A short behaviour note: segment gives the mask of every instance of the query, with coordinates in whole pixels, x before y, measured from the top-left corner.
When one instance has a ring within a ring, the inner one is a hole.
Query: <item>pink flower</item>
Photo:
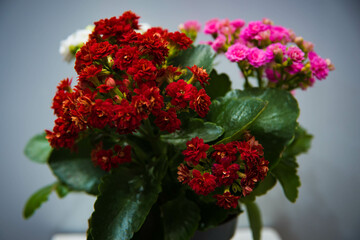
[[[321,80],[326,78],[328,74],[329,70],[328,68],[327,61],[324,59],[320,57],[313,51],[311,52],[309,52],[309,56],[311,68],[311,70],[313,74],[317,79]]]
[[[270,26],[270,41],[273,42],[281,42],[285,44],[291,41],[291,32],[287,29],[281,26]]]
[[[181,31],[182,30],[189,31],[194,31],[199,32],[201,28],[201,24],[198,21],[194,20],[190,20],[186,22],[179,27]]]
[[[280,43],[273,43],[266,48],[266,53],[265,51],[268,61],[269,62],[273,60],[274,60],[275,56],[279,54],[280,54],[284,55],[286,50],[286,46]]]
[[[257,68],[264,65],[266,62],[267,64],[267,57],[265,51],[262,50],[256,47],[250,49],[248,54],[247,57],[248,60],[250,64],[256,68]]]
[[[304,53],[301,49],[296,46],[290,46],[287,51],[288,52],[286,52],[290,59],[295,62],[299,63],[303,61],[304,59]]]
[[[291,73],[289,74],[294,74],[299,73],[304,66],[302,63],[300,63],[294,62],[293,64],[286,68],[287,72]]]
[[[278,78],[279,80],[281,76],[279,72],[277,72],[271,68],[267,68],[266,70],[265,68],[265,72],[266,76],[270,82],[278,82]]]
[[[224,20],[220,20],[217,26],[218,30],[218,33],[229,37],[233,34],[235,30],[230,23],[231,22],[227,19],[222,19]]]
[[[212,19],[207,22],[206,23],[204,27],[204,33],[207,34],[213,34],[217,33],[218,28],[218,24],[219,20],[217,19]]]
[[[240,35],[244,40],[249,41],[257,38],[256,37],[256,36],[265,31],[269,29],[269,27],[270,26],[266,25],[260,21],[256,21],[254,22],[250,22],[247,27],[243,29]]]
[[[246,59],[249,52],[249,48],[243,44],[239,43],[236,43],[228,48],[227,52],[225,54],[228,59],[232,62],[237,62]]]
[[[245,25],[245,21],[241,19],[236,19],[232,21],[231,20],[230,25],[236,30],[241,28]]]
[[[211,46],[214,50],[214,51],[218,51],[220,49],[225,45],[226,41],[226,37],[222,35],[219,35],[214,41]]]

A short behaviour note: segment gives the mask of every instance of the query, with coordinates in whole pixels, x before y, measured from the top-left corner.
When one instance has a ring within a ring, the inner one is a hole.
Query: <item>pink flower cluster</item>
[[[297,37],[293,31],[282,26],[275,26],[271,20],[265,18],[261,21],[249,22],[246,26],[244,20],[238,19],[231,21],[227,19],[211,19],[205,24],[204,33],[212,35],[214,41],[202,42],[209,45],[218,53],[225,53],[225,56],[232,62],[237,62],[245,77],[253,77],[258,74],[257,78],[262,79],[265,75],[268,80],[268,87],[276,87],[284,89],[291,90],[298,88],[306,89],[307,87],[312,86],[316,79],[321,80],[326,78],[330,70],[334,70],[334,67],[329,59],[324,59],[317,55],[313,50],[313,44],[304,40],[300,37]]]

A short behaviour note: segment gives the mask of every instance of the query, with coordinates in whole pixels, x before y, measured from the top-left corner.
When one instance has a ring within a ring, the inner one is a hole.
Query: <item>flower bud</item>
[[[110,87],[115,87],[116,85],[115,81],[112,77],[108,77],[105,81],[105,84]]]

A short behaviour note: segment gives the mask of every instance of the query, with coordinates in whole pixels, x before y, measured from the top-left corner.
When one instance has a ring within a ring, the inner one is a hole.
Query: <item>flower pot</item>
[[[209,229],[204,231],[197,231],[191,240],[230,240],[233,236],[236,230],[237,220],[237,216],[235,216],[222,224],[214,228]]]

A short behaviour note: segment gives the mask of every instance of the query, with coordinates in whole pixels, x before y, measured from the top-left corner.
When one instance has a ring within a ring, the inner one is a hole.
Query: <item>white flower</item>
[[[142,34],[146,32],[147,30],[151,28],[151,25],[147,23],[139,23],[139,30],[134,30],[138,33],[141,33]]]
[[[69,36],[64,40],[61,41],[60,44],[59,52],[63,57],[65,61],[70,62],[75,56],[74,48],[76,50],[82,46],[82,44],[88,41],[89,35],[92,31],[94,27],[93,26],[89,26],[85,29],[77,30],[77,31]]]

